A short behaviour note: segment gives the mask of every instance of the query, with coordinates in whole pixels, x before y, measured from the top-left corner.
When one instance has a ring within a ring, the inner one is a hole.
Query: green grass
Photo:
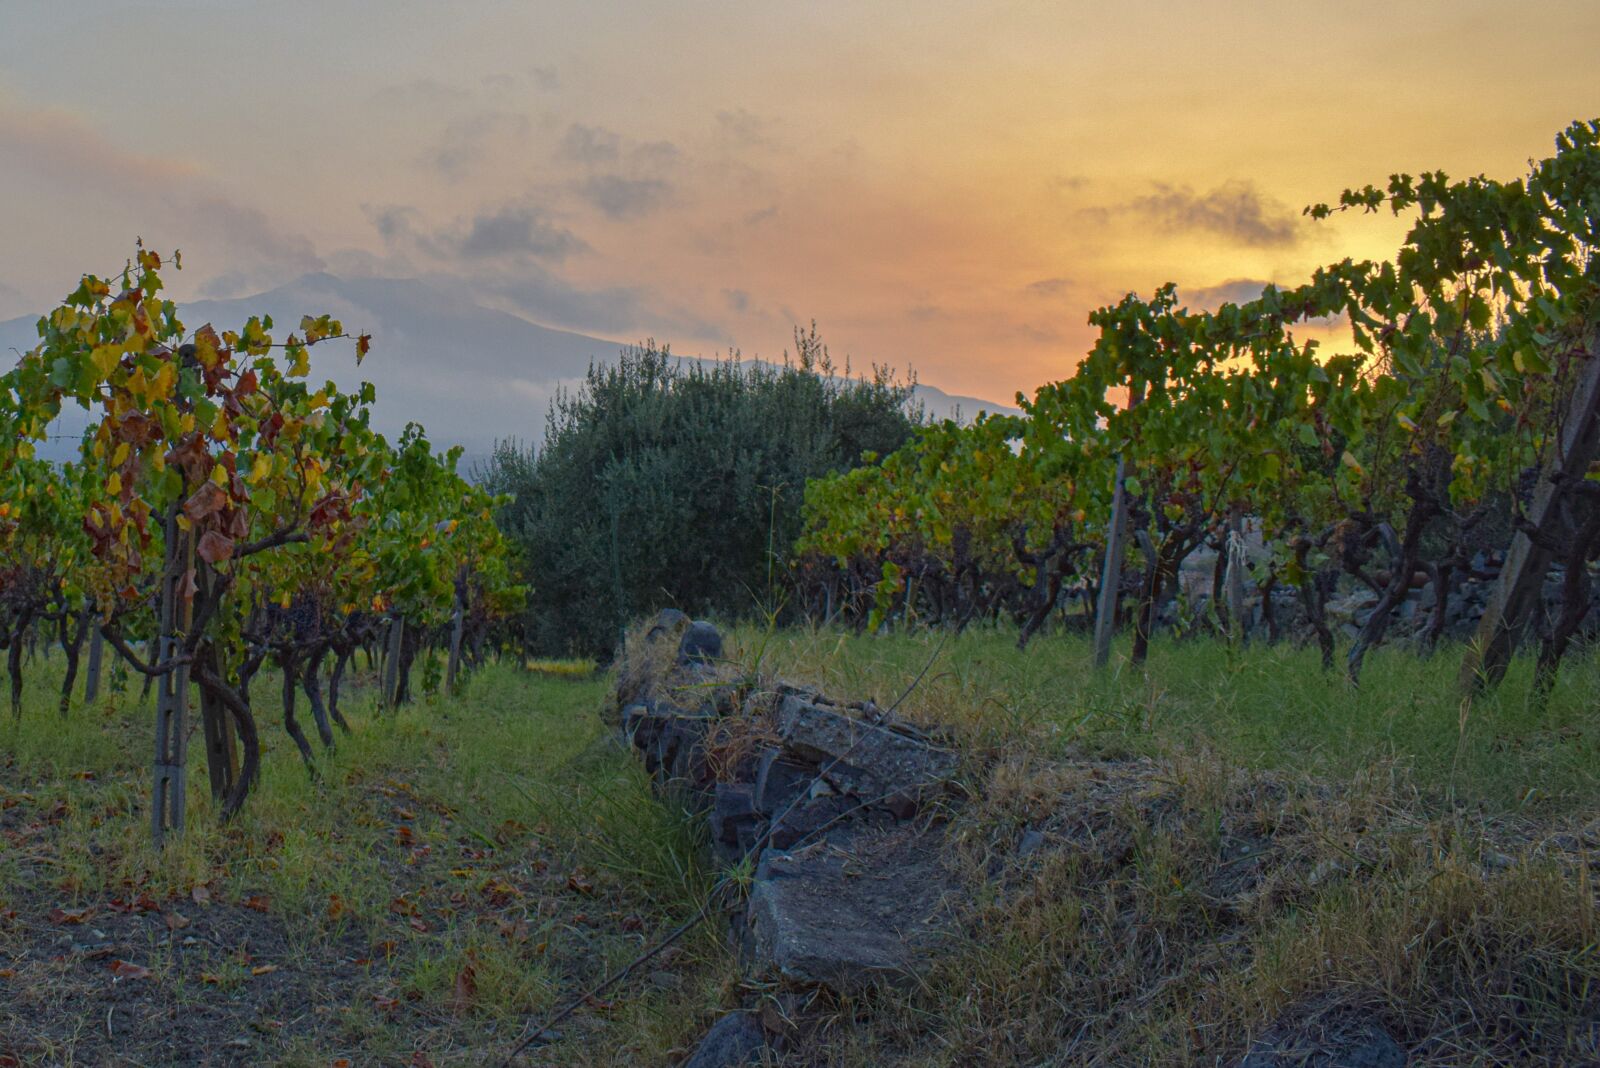
[[[1370,1010],[1410,1043],[1448,1031],[1438,1064],[1513,1064],[1572,1040],[1600,989],[1595,894],[1580,844],[1600,798],[1600,665],[1592,651],[1574,656],[1543,711],[1527,704],[1529,665],[1521,659],[1496,693],[1465,707],[1454,689],[1459,647],[1422,660],[1397,647],[1374,652],[1359,690],[1321,670],[1313,650],[1157,641],[1146,667],[1093,671],[1083,638],[1047,636],[1020,653],[1006,630],[857,637],[834,632],[734,630],[728,651],[747,677],[779,675],[888,706],[926,669],[899,712],[945,729],[966,752],[967,801],[944,811],[952,864],[967,875],[973,910],[945,956],[910,989],[804,1004],[806,1063],[841,1065],[1201,1064],[1237,1055],[1241,1039],[1287,1011]],[[160,853],[147,844],[152,713],[132,690],[56,716],[56,660],[30,666],[23,719],[0,724],[0,1053],[28,1063],[171,1063],[174,1040],[249,1063],[478,1065],[502,1056],[525,1028],[593,985],[697,911],[712,882],[695,822],[659,798],[598,714],[610,682],[579,664],[532,672],[491,665],[458,698],[427,697],[391,716],[379,715],[364,684],[345,703],[356,731],[319,759],[313,783],[272,708],[273,678],[255,686],[265,766],[242,817],[222,827],[206,793],[202,752],[191,745],[190,831]],[[721,925],[713,922],[560,1026],[561,1040],[531,1052],[527,1064],[673,1064],[723,1008],[765,996],[797,1009],[769,986],[742,987]],[[1011,850],[1025,825],[1084,845],[1018,863]],[[1272,860],[1258,885],[1235,886],[1239,844],[1263,843]],[[101,936],[151,978],[115,980],[92,948]],[[52,921],[51,908],[94,910],[82,925]],[[118,911],[146,893],[155,911]]]
[[[254,689],[264,747],[262,778],[238,820],[218,825],[197,734],[190,741],[189,830],[161,852],[151,848],[146,821],[153,714],[132,688],[61,719],[54,710],[57,658],[30,666],[24,716],[0,719],[0,795],[9,841],[0,856],[0,911],[18,915],[0,923],[0,1018],[0,1051],[28,1063],[95,1062],[112,1048],[124,1063],[167,1063],[160,1026],[139,1030],[112,1046],[100,1018],[132,990],[156,1005],[204,1006],[212,1032],[197,1041],[266,1063],[325,1065],[343,1055],[356,1063],[403,1063],[480,1064],[506,1052],[525,1025],[581,993],[696,910],[709,885],[693,823],[654,798],[644,775],[610,736],[597,711],[607,682],[588,673],[561,678],[492,665],[472,677],[460,698],[427,697],[393,715],[379,715],[367,689],[353,689],[345,705],[355,731],[318,756],[318,781],[310,780],[272,705],[277,681],[263,677]],[[651,984],[648,973],[617,991],[615,1004],[588,1006],[561,1028],[572,1041],[531,1054],[531,1063],[657,1062],[711,1020],[730,974],[727,950],[709,929],[682,944],[671,961],[675,982]],[[53,961],[63,937],[83,943],[98,924],[118,956],[152,969],[151,979],[114,983],[99,959]],[[165,926],[112,905],[141,895],[203,940],[179,952]],[[51,908],[95,910],[81,927],[51,923]],[[53,1006],[56,1024],[30,1023]]]
[[[1238,767],[1293,770],[1342,781],[1382,766],[1430,798],[1495,812],[1566,813],[1593,807],[1600,798],[1600,656],[1580,650],[1570,657],[1546,709],[1535,709],[1528,701],[1531,663],[1518,658],[1501,688],[1465,707],[1455,681],[1464,648],[1447,645],[1425,660],[1398,646],[1372,652],[1358,689],[1339,672],[1324,673],[1315,650],[1285,644],[1234,649],[1214,641],[1156,642],[1143,669],[1132,668],[1120,647],[1105,672],[1094,670],[1089,640],[1075,636],[1044,637],[1019,652],[1013,630],[974,629],[948,638],[930,632],[861,639],[831,631],[762,632],[745,628],[734,635],[732,656],[774,673],[817,683],[830,693],[870,696],[886,706],[933,660],[927,676],[901,708],[907,717],[954,727],[974,746],[993,750],[1021,744],[1041,754],[1160,755],[1210,750]]]
[[[1572,657],[1546,709],[1528,705],[1529,663],[1520,659],[1499,691],[1467,706],[1456,691],[1459,647],[1422,660],[1398,647],[1375,652],[1359,689],[1321,670],[1316,652],[1284,646],[1234,649],[1212,641],[1157,642],[1145,667],[1132,669],[1121,649],[1107,671],[1095,672],[1085,638],[1051,636],[1019,652],[1007,630],[870,637],[745,629],[734,634],[730,654],[746,667],[889,706],[926,670],[899,710],[909,720],[946,727],[966,752],[967,800],[944,813],[951,862],[963,873],[974,905],[943,956],[911,987],[825,1007],[811,1054],[813,1064],[903,1066],[1233,1063],[1267,1026],[1288,1018],[1313,1031],[1359,1013],[1375,1017],[1423,1063],[1440,1065],[1589,1064],[1600,1051],[1600,884],[1595,881],[1600,831],[1592,822],[1600,792],[1600,668],[1592,651]],[[1044,832],[1053,845],[1028,859],[1014,852],[1025,827]]]

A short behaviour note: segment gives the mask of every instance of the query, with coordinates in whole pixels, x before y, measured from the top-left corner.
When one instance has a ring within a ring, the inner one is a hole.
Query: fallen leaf
[[[164,915],[165,923],[169,929],[174,931],[182,929],[189,926],[190,922],[187,918],[176,912],[169,912]]]
[[[270,974],[278,970],[279,966],[275,964],[266,964],[252,968],[251,971],[252,976],[260,976]]]
[[[373,1000],[376,1007],[383,1011],[391,1013],[397,1010],[400,1005],[399,999],[392,997],[381,995],[374,995]]]
[[[330,893],[327,909],[327,916],[331,919],[335,919],[341,916],[347,911],[347,907],[342,897],[337,893]]]
[[[52,922],[59,924],[81,924],[94,913],[92,907],[65,909],[57,907],[50,910],[49,917]]]
[[[108,965],[108,969],[119,978],[133,980],[149,978],[152,974],[150,970],[143,966],[120,960],[115,960]]]
[[[207,972],[202,972],[200,976],[202,982],[207,984],[216,985],[221,985],[223,979],[215,974]]]
[[[593,884],[583,876],[581,872],[573,872],[569,877],[566,884],[569,889],[579,893],[588,894],[592,893],[594,889]]]
[[[469,952],[466,960],[455,978],[452,994],[452,1011],[456,1016],[466,1015],[476,997],[477,989],[475,969],[475,957]]]
[[[265,913],[270,911],[270,898],[266,895],[257,894],[248,896],[242,903],[243,907],[260,912]]]
[[[191,898],[197,904],[205,905],[209,903],[211,899],[211,893],[208,887],[201,885],[197,885],[191,889]]]
[[[415,917],[409,920],[409,925],[415,930],[420,933],[427,933],[430,929],[429,925],[424,921]]]

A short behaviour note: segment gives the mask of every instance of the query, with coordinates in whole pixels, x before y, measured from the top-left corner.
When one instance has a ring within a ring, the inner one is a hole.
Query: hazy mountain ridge
[[[190,328],[209,321],[221,328],[238,328],[250,314],[270,314],[280,335],[296,327],[302,314],[331,314],[349,329],[373,334],[373,352],[358,369],[349,345],[332,344],[311,349],[313,373],[349,389],[368,379],[378,388],[373,421],[385,434],[397,434],[407,422],[420,422],[438,444],[464,446],[470,458],[486,456],[497,439],[539,440],[543,435],[548,405],[559,389],[575,387],[592,364],[614,361],[624,343],[552,328],[477,303],[443,285],[420,279],[346,278],[315,272],[261,294],[241,298],[200,300],[181,303],[180,315]],[[1014,410],[991,401],[949,394],[935,387],[919,384],[914,395],[932,419]],[[0,321],[0,351],[25,350],[37,343],[36,315]],[[67,439],[84,427],[82,414],[73,409],[63,415],[54,431]],[[56,441],[46,454],[70,452],[70,441]]]

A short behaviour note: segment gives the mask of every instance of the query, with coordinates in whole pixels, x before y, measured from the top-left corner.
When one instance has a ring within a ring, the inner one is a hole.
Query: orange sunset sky
[[[184,252],[185,270],[171,279],[177,297],[251,295],[309,271],[457,279],[486,302],[542,323],[627,342],[652,335],[682,352],[778,356],[796,323],[816,319],[836,356],[915,367],[923,382],[999,401],[1068,372],[1091,338],[1084,317],[1094,306],[1174,279],[1199,304],[1273,281],[1293,283],[1325,260],[1392,254],[1401,224],[1373,217],[1307,223],[1300,208],[1399,170],[1516,176],[1568,121],[1600,114],[1600,1],[1483,3],[1466,0],[1359,2],[896,3],[320,2],[3,2],[0,20],[0,318],[39,311],[73,287],[78,273],[119,266],[135,238]]]

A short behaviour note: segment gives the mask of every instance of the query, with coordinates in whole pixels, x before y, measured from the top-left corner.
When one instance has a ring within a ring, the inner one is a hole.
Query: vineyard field
[[[357,677],[347,712],[353,731],[336,752],[319,758],[320,782],[309,791],[299,754],[282,734],[266,740],[258,794],[238,819],[224,825],[209,816],[200,797],[186,837],[158,852],[147,841],[148,703],[118,691],[64,724],[55,717],[49,675],[60,667],[60,652],[31,676],[23,719],[0,724],[0,832],[6,840],[0,863],[0,1054],[33,1063],[164,1065],[200,1056],[216,1063],[473,1065],[510,1044],[527,1017],[577,993],[580,983],[625,958],[693,904],[704,883],[689,827],[654,802],[638,768],[604,741],[594,706],[604,685],[488,666],[455,698],[427,698],[394,714],[379,714],[373,676]],[[668,983],[631,990],[619,1009],[573,1023],[586,1038],[537,1063],[613,1065],[630,1043],[662,1051],[686,1040],[716,995],[726,951],[710,936],[681,946]]]

